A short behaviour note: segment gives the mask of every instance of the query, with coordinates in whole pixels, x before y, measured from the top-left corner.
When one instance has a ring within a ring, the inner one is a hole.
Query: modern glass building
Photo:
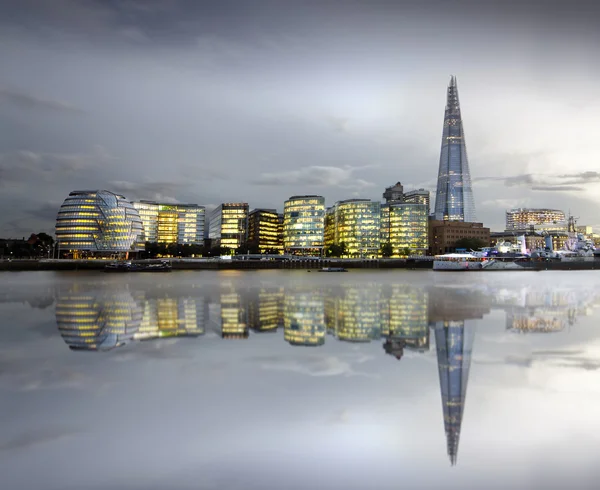
[[[205,207],[194,204],[179,204],[163,203],[141,200],[132,203],[138,211],[144,225],[144,241],[155,243],[203,244],[205,224]]]
[[[284,250],[289,253],[301,255],[321,255],[324,245],[325,198],[321,196],[311,195],[303,196],[291,196],[284,204],[283,234]]]
[[[405,203],[411,203],[422,204],[426,205],[428,216],[430,213],[430,191],[423,189],[416,190],[412,190],[405,193],[403,197]]]
[[[506,211],[506,230],[526,230],[532,227],[538,229],[540,225],[556,225],[561,229],[555,231],[566,230],[567,226],[566,218],[564,212],[556,209],[534,208],[517,208]],[[556,230],[545,230],[548,231],[554,231]]]
[[[209,238],[214,241],[215,245],[235,250],[245,243],[247,239],[248,213],[249,207],[247,203],[223,203],[211,212],[209,220]]]
[[[381,208],[381,243],[384,244],[390,243],[392,247],[392,257],[397,257],[409,255],[425,255],[428,247],[428,216],[426,204],[400,203],[395,204],[384,204]]]
[[[351,257],[363,257],[376,258],[379,253],[380,244],[381,210],[381,203],[364,199],[352,199],[338,202],[327,210],[325,232],[325,246],[345,244],[347,255]]]
[[[280,230],[280,222],[279,215],[276,210],[270,209],[256,209],[249,213],[248,222],[248,243],[256,245],[259,249],[260,254],[269,251],[280,253],[284,250]]]
[[[466,326],[464,321],[438,321],[431,325],[435,333],[435,337],[444,421],[447,443],[447,450],[451,464],[455,465],[457,461],[459,441],[464,409],[474,337],[474,327]]]
[[[123,196],[104,190],[72,191],[60,207],[57,217],[55,230],[59,252],[71,252],[75,258],[83,253],[113,253],[138,251],[143,249],[143,224],[138,212],[130,202]]]
[[[457,87],[456,77],[452,76],[447,92],[447,102],[445,111],[442,140],[438,177],[434,218],[438,220],[476,222],[475,208],[465,140]]]

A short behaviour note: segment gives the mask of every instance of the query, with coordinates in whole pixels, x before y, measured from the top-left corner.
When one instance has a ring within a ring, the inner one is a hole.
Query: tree
[[[467,250],[477,250],[483,247],[487,246],[486,242],[478,238],[465,237],[456,241],[453,248],[459,249],[463,248]]]
[[[380,253],[382,257],[391,257],[393,254],[393,248],[391,243],[387,241],[387,243],[382,244],[380,248]]]
[[[332,244],[326,249],[325,254],[328,257],[341,257],[342,254],[344,250],[341,245],[336,244]]]
[[[408,247],[404,247],[401,251],[401,255],[409,257],[412,253],[412,249]]]

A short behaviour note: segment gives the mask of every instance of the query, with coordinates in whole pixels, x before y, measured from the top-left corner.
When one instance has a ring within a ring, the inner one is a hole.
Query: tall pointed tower
[[[448,87],[443,130],[434,216],[436,220],[475,222],[476,218],[474,202],[464,134],[459,101],[456,77],[452,76]]]
[[[445,430],[447,442],[447,451],[452,465],[457,464],[458,448],[468,381],[474,334],[474,327],[465,325],[465,321],[436,321],[434,327],[442,404]]]

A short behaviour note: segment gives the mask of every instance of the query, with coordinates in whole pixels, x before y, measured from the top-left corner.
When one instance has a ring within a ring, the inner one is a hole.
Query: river
[[[598,488],[600,476],[600,280],[598,272],[441,273],[403,270],[312,273],[301,271],[178,271],[167,274],[105,274],[101,272],[0,272],[0,472],[3,489],[334,489],[459,488],[511,489]]]

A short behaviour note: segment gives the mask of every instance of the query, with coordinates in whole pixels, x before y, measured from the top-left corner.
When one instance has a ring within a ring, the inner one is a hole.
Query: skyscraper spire
[[[471,222],[476,221],[475,208],[472,189],[459,101],[456,77],[452,75],[447,92],[447,101],[445,111],[440,159],[434,216],[436,220],[460,221]]]

